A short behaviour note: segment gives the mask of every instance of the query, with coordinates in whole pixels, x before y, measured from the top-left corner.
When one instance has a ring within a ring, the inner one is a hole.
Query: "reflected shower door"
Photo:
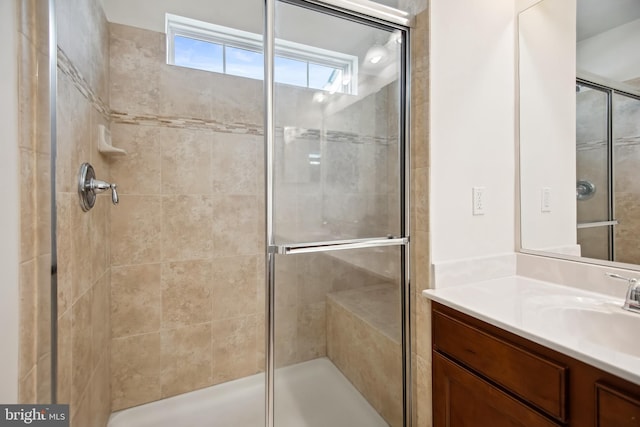
[[[640,215],[637,210],[640,205],[640,181],[638,177],[638,166],[640,162],[640,99],[615,92],[612,99],[613,105],[613,131],[614,139],[613,143],[614,155],[614,200],[615,218],[620,222],[615,228],[614,240],[615,255],[614,260],[627,263],[640,264],[640,248],[637,231],[640,226]]]
[[[408,292],[405,170],[405,91],[406,29],[304,2],[289,0],[276,2],[274,75],[275,139],[273,158],[273,243],[275,278],[274,295],[274,424],[279,427],[292,426],[345,427],[404,426],[406,357],[408,345],[405,325]]]
[[[576,138],[576,173],[577,218],[578,224],[577,239],[581,249],[581,256],[606,260],[612,259],[612,226],[608,223],[612,218],[612,213],[610,193],[610,157],[609,96],[608,92],[583,82],[579,82],[576,86],[576,115],[577,119]]]

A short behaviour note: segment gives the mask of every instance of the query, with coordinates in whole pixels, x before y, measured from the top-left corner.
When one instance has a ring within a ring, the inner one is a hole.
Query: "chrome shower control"
[[[591,198],[595,195],[596,191],[596,185],[591,182],[587,180],[579,180],[576,184],[576,194],[577,200],[587,200]]]
[[[110,189],[112,193],[112,202],[115,206],[120,201],[117,192],[117,185],[114,183],[109,183],[96,179],[95,172],[90,163],[83,163],[79,171],[78,190],[81,207],[85,213],[90,210],[95,204],[96,198],[96,194]]]

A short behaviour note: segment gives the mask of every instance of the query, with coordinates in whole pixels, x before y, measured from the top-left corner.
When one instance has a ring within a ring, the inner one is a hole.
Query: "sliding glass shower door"
[[[640,183],[638,179],[637,165],[640,158],[640,96],[622,93],[615,91],[612,96],[613,122],[613,152],[614,160],[613,165],[614,177],[613,208],[618,225],[614,229],[614,260],[625,263],[636,264],[640,263],[640,248],[636,231],[640,225],[640,217],[637,212],[640,204]]]
[[[638,228],[637,207],[640,202],[640,187],[637,183],[636,168],[640,152],[639,146],[640,138],[640,96],[579,79],[576,87],[577,113],[577,198],[578,239],[582,255],[587,257],[633,264],[640,262],[640,250],[633,231]]]
[[[576,85],[576,115],[577,119],[576,136],[576,161],[577,237],[582,256],[612,261],[613,247],[611,193],[611,139],[609,95],[607,91],[587,83],[579,81]]]
[[[267,425],[341,427],[405,426],[406,388],[408,344],[407,300],[408,293],[405,159],[406,155],[405,110],[407,33],[404,27],[304,1],[276,1],[274,13],[272,143],[267,158],[267,185],[268,254],[267,333],[268,390],[273,390]]]

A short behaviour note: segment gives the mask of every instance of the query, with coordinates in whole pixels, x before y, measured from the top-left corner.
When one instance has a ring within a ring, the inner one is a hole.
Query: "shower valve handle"
[[[111,189],[112,195],[112,202],[115,206],[119,202],[119,198],[117,192],[117,184],[113,183],[108,183],[104,181],[93,179],[91,179],[90,184],[90,188],[96,193],[103,192],[103,191]]]
[[[92,166],[88,163],[84,163],[81,165],[78,182],[78,192],[82,209],[86,212],[90,210],[95,204],[96,198],[96,194],[111,189],[112,202],[115,206],[119,203],[119,199],[117,191],[117,184],[111,183],[96,179],[95,172]]]

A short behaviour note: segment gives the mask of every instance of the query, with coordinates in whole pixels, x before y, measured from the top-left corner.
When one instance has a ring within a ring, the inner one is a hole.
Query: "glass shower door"
[[[404,425],[407,330],[403,325],[406,313],[408,240],[405,219],[405,139],[404,110],[406,29],[300,1],[277,1],[275,9],[274,106],[274,129],[271,256],[273,280],[270,296],[273,325],[272,336],[273,353],[266,356],[273,364],[274,426],[363,427]]]
[[[640,159],[640,98],[618,92],[614,92],[612,97],[613,111],[614,189],[613,197],[615,213],[615,217],[619,223],[615,228],[614,241],[615,261],[636,264],[640,263],[640,246],[636,237],[640,219],[637,208],[640,203],[640,184],[637,178],[637,166]]]
[[[577,117],[576,142],[576,173],[577,218],[578,224],[577,236],[582,256],[606,260],[612,260],[612,212],[610,200],[611,173],[610,162],[611,154],[610,150],[609,103],[609,96],[608,92],[583,82],[579,82],[576,86]]]
[[[578,242],[581,246],[582,256],[606,260],[637,264],[640,260],[640,253],[637,242],[632,238],[637,225],[635,212],[640,201],[640,187],[636,183],[636,166],[640,153],[638,146],[640,138],[640,98],[630,93],[580,80],[577,85],[577,194]]]

